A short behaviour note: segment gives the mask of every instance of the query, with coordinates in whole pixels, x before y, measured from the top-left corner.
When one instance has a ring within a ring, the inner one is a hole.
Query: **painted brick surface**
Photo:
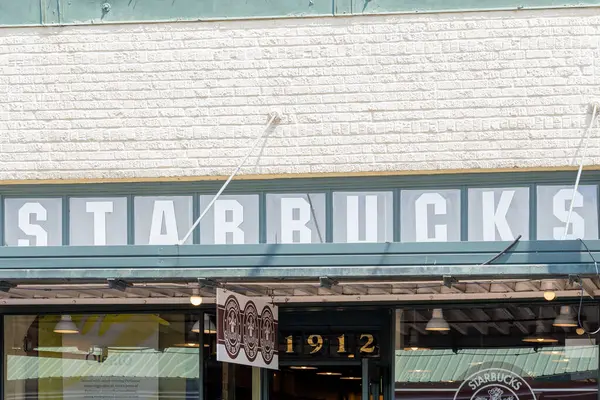
[[[0,179],[64,179],[228,175],[247,152],[275,108],[285,115],[250,159],[242,174],[263,174],[570,166],[589,118],[589,100],[600,97],[600,14],[597,9],[530,11],[184,23],[0,29]],[[600,164],[600,127],[588,147],[588,164]]]

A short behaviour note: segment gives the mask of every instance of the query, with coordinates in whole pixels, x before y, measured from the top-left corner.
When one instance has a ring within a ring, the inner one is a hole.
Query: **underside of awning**
[[[276,303],[305,303],[368,302],[407,302],[492,300],[542,299],[544,292],[542,288],[544,280],[518,280],[460,281],[449,288],[439,281],[414,282],[385,280],[379,281],[341,280],[330,287],[322,287],[317,279],[297,279],[278,281],[252,281],[222,280],[219,285],[241,294],[252,296],[260,296],[272,298]],[[0,305],[17,305],[40,304],[49,305],[74,304],[188,304],[191,295],[198,284],[194,282],[169,282],[153,281],[131,283],[123,290],[111,288],[109,283],[98,282],[78,283],[19,283],[6,292],[0,292]],[[577,297],[581,292],[577,283],[570,283],[564,279],[553,279],[551,283],[557,287],[555,291],[557,297]],[[584,280],[587,289],[584,294],[600,295],[598,280],[589,278]],[[200,293],[204,304],[211,304],[215,302],[215,291],[208,288],[201,288]]]

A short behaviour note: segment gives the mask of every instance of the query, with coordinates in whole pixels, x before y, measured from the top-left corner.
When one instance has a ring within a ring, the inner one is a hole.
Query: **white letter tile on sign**
[[[134,197],[135,244],[167,245],[176,244],[187,233],[193,222],[193,201],[191,196],[172,196],[150,197]],[[184,244],[192,244],[192,234]]]
[[[94,245],[98,246],[107,245],[127,245],[128,220],[127,215],[127,197],[115,197],[113,198],[70,198],[69,214],[70,216],[70,245]]]
[[[448,189],[446,190],[402,190],[401,195],[401,208],[400,212],[401,224],[401,242],[434,242],[461,241],[461,220],[460,189]]]
[[[58,246],[62,245],[62,225],[63,221],[62,208],[62,198],[48,198],[24,199],[10,198],[5,200],[5,244],[9,246]]]
[[[565,233],[565,228],[568,218],[569,210],[573,196],[573,186],[537,186],[537,240],[562,240]],[[579,239],[598,239],[597,185],[580,185],[573,200],[573,208],[566,237],[567,240]]]
[[[326,243],[325,195],[321,193],[319,194],[267,194],[266,198],[267,204],[267,243]]]
[[[515,187],[513,188],[469,188],[468,193],[468,241],[511,241],[521,234],[521,240],[529,240],[529,187]]]
[[[381,242],[393,242],[393,192],[333,192],[333,241],[338,243]]]

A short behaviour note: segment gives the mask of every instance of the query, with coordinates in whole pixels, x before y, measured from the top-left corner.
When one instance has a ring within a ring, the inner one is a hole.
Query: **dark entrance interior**
[[[324,308],[280,310],[279,319],[279,370],[270,374],[269,385],[270,400],[372,400],[387,399],[386,388],[390,387],[390,373],[391,337],[390,333],[391,311],[386,309]]]
[[[361,368],[352,366],[319,367],[303,366],[295,367],[282,367],[280,371],[272,376],[270,388],[270,400],[362,400],[361,393],[362,387]]]

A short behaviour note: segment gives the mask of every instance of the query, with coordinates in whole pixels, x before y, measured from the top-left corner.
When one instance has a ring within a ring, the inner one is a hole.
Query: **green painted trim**
[[[0,2],[0,26],[23,25],[41,25],[43,21],[43,16],[45,13],[45,7],[41,7],[44,1],[38,0],[20,0],[18,1],[4,1]]]
[[[192,225],[198,219],[202,212],[201,207],[199,193],[194,193],[192,200]],[[199,226],[194,229],[192,233],[192,244],[200,244],[201,240],[200,230],[201,232],[202,221],[200,221]]]
[[[0,195],[0,247],[4,246],[6,245],[5,240],[5,216],[4,207],[5,207],[4,200],[5,202],[4,196]]]
[[[70,198],[66,196],[62,196],[62,211],[63,215],[62,220],[62,244],[67,247],[70,243]]]
[[[341,15],[339,16],[347,15],[351,15],[353,12],[353,0],[332,0],[332,14],[335,15]]]
[[[2,270],[3,279],[16,281],[37,280],[103,280],[111,278],[120,278],[128,280],[146,280],[181,281],[202,278],[225,279],[243,279],[266,280],[319,278],[325,276],[361,279],[370,278],[388,279],[392,277],[411,280],[438,279],[446,275],[471,279],[537,279],[564,278],[571,274],[591,277],[595,276],[594,264],[557,264],[551,267],[547,265],[517,265],[501,266],[478,269],[470,265],[452,266],[404,267],[393,266],[387,267],[331,267],[327,266],[295,268],[278,268],[274,267],[256,268],[149,268],[113,269],[109,268],[85,269],[30,269],[26,268]]]
[[[468,210],[468,190],[467,186],[462,186],[460,189],[460,235],[462,241],[467,241],[469,235],[468,230],[469,228],[468,223],[469,219]]]
[[[334,243],[312,244],[265,244],[243,245],[174,245],[168,246],[146,245],[118,246],[66,246],[28,247],[8,246],[0,247],[0,261],[19,258],[45,258],[86,257],[90,258],[103,257],[125,258],[132,257],[175,257],[181,259],[200,256],[230,256],[234,257],[255,256],[320,256],[369,255],[373,256],[390,255],[417,255],[421,254],[425,256],[466,254],[472,256],[495,254],[505,249],[511,242],[423,242],[421,243]],[[578,240],[567,240],[561,241],[549,240],[519,242],[507,252],[506,257],[527,254],[533,257],[559,253],[577,254],[587,260],[585,246]],[[600,240],[586,240],[585,243],[593,254],[600,253]],[[429,260],[424,264],[435,264],[436,260]]]
[[[233,180],[227,188],[227,194],[246,194],[253,192],[284,193],[289,192],[302,193],[310,191],[347,191],[358,190],[362,191],[379,190],[434,188],[438,189],[453,188],[464,185],[470,188],[483,187],[503,187],[528,186],[532,184],[573,184],[575,180],[575,172],[534,172],[446,174],[392,176],[341,177],[333,178],[310,178],[247,180]],[[167,195],[188,194],[196,192],[203,194],[215,194],[221,187],[224,180],[184,182],[104,183],[90,184],[41,184],[0,186],[0,194],[9,197],[59,197],[64,195],[92,197],[97,196],[157,195]],[[584,171],[580,184],[597,184],[600,180],[600,170],[598,171]]]
[[[370,255],[358,254],[351,252],[343,255],[334,254],[328,255],[284,255],[276,256],[268,254],[236,256],[226,254],[216,255],[179,256],[113,257],[80,257],[72,256],[64,258],[34,258],[0,259],[0,270],[14,268],[16,262],[22,268],[40,269],[57,268],[74,269],[85,268],[130,269],[150,267],[161,268],[195,268],[200,269],[223,268],[257,268],[261,269],[278,268],[303,268],[310,267],[325,268],[335,266],[343,268],[423,267],[436,266],[471,266],[473,270],[490,268],[481,264],[494,256],[496,253],[422,254],[389,254],[385,253]],[[503,267],[534,264],[551,267],[555,265],[593,264],[591,257],[583,253],[567,254],[555,252],[535,254],[526,253],[506,255],[496,264]],[[569,274],[568,270],[558,271],[553,268],[554,272]],[[594,252],[594,257],[600,260],[600,252]]]
[[[529,240],[532,240],[537,237],[537,189],[535,184],[532,184],[528,186],[529,188]]]
[[[402,13],[452,12],[463,11],[509,10],[533,9],[546,8],[561,8],[574,7],[595,6],[599,4],[593,0],[567,1],[555,0],[528,0],[524,1],[502,0],[473,0],[469,1],[461,0],[424,1],[420,0],[404,0],[400,2],[396,0],[353,0],[353,14],[379,14]]]
[[[527,277],[581,275],[596,276],[596,266],[580,241],[532,241],[518,243],[512,250],[490,265],[481,265],[507,247],[508,243],[503,242],[413,243],[388,243],[284,245],[268,244],[252,245],[125,246],[21,247],[0,247],[0,269],[5,279],[53,278],[58,279],[103,279],[114,277],[133,279],[189,279],[201,277],[252,278],[301,278],[327,275],[337,277],[406,277],[421,279],[451,275],[458,277]],[[600,260],[600,240],[586,242],[595,259]]]
[[[127,243],[131,245],[135,244],[135,233],[134,228],[135,223],[134,216],[135,218],[134,208],[134,204],[133,195],[129,195],[127,198]]]
[[[414,0],[397,1],[392,0],[245,0],[241,2],[236,0],[146,0],[142,1],[120,0],[73,0],[66,2],[62,0],[23,0],[21,1],[3,1],[0,5],[0,26],[6,27],[17,26],[53,26],[99,24],[144,23],[190,21],[210,21],[254,19],[304,18],[309,17],[396,14],[489,11],[512,11],[523,10],[595,7],[600,6],[600,0],[521,0],[432,0],[428,1]]]
[[[325,217],[326,221],[325,226],[325,242],[333,242],[334,223],[333,210],[333,192],[328,190],[325,194]]]
[[[260,192],[259,195],[259,243],[267,243],[267,213],[266,196],[266,192]]]
[[[63,22],[73,24],[89,24],[144,21],[175,21],[186,20],[190,21],[224,19],[265,18],[274,17],[295,17],[332,15],[332,0],[245,0],[241,2],[237,0],[145,0],[141,1],[121,0],[74,0],[66,3],[62,14]],[[105,7],[105,3],[110,5]]]
[[[598,215],[600,219],[600,186],[599,184],[596,188],[596,195],[598,200],[597,205]],[[600,224],[599,222],[597,229],[598,227],[598,237],[600,237]]]
[[[402,217],[401,202],[400,193],[401,193],[399,189],[393,189],[393,200],[392,202],[393,206],[392,213],[395,217],[393,220],[393,242],[401,242],[401,226],[400,222]]]

